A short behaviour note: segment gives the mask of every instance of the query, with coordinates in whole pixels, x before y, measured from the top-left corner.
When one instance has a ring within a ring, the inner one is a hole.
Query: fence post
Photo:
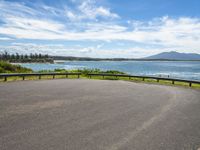
[[[39,79],[41,79],[41,75],[39,75]]]
[[[143,76],[142,80],[145,81],[145,78]]]
[[[191,87],[192,86],[192,82],[189,82],[189,86]]]
[[[23,80],[25,80],[25,76],[22,76]]]
[[[80,78],[80,75],[78,73],[78,78]]]
[[[7,77],[5,75],[4,79],[5,83],[7,81]]]
[[[55,79],[55,75],[53,75],[53,79]]]
[[[176,83],[174,82],[176,81],[172,80],[172,84]]]

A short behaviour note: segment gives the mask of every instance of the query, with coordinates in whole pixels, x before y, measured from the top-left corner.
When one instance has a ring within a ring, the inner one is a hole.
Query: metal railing
[[[176,83],[174,82],[183,82],[188,83],[191,88],[192,84],[200,84],[200,81],[194,80],[189,80],[174,78],[157,77],[155,76],[141,76],[135,75],[119,74],[89,74],[87,75],[91,78],[93,76],[102,76],[103,78],[107,76],[108,77],[117,77],[115,78],[122,77],[126,77],[130,79],[133,78],[139,78],[143,80],[144,82],[146,78],[147,79],[153,79],[157,80],[158,83],[160,80],[171,81],[173,85],[174,84]]]
[[[68,76],[72,75],[76,75],[78,79],[80,77],[81,73],[66,73],[68,72],[64,73],[58,73],[52,72],[54,73],[18,73],[4,74],[0,74],[0,78],[4,78],[4,81],[7,81],[7,78],[10,77],[21,77],[23,81],[24,80],[25,80],[26,77],[34,76],[38,76],[38,79],[41,79],[42,76],[52,76],[53,80],[55,77],[55,76],[59,76],[63,75],[67,76],[65,77],[68,78]]]
[[[126,77],[130,79],[131,81],[131,78],[139,78],[145,81],[145,79],[152,79],[157,80],[158,83],[160,80],[171,81],[173,85],[176,82],[184,82],[189,84],[189,86],[192,86],[192,84],[200,84],[200,81],[194,80],[189,80],[173,78],[158,77],[154,76],[140,76],[136,75],[118,74],[100,74],[88,73],[90,74],[85,74],[90,78],[92,78],[92,76],[102,76],[103,78],[108,77],[117,77],[115,78],[122,77]],[[53,80],[54,79],[56,75],[57,76],[65,75],[67,79],[68,77],[74,75],[78,77],[76,78],[80,78],[81,73],[77,72],[78,73],[67,73],[69,72],[61,73],[57,73],[54,72],[50,73],[18,73],[4,74],[0,74],[0,78],[3,78],[5,82],[6,80],[7,82],[7,78],[10,77],[21,77],[24,81],[26,77],[35,76],[37,76],[39,80],[43,76],[52,76]]]

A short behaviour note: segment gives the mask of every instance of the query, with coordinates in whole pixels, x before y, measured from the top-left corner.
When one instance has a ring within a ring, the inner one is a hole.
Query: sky
[[[200,53],[200,0],[33,0],[0,0],[0,52],[8,51],[10,53],[18,53],[22,54],[39,53],[52,55],[89,57],[108,58],[118,57],[123,58],[140,58],[163,52],[174,51],[188,53]]]

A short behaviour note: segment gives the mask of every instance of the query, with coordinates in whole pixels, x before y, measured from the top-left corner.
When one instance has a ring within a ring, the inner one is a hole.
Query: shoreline
[[[54,62],[57,61],[73,61],[71,62],[76,61],[85,62],[83,61],[88,62],[93,62],[91,61],[99,62],[103,61],[104,63],[104,61],[107,62],[111,61],[112,62],[118,62],[116,61],[121,62],[125,62],[136,61],[140,62],[138,61],[153,62],[160,62],[158,61],[163,62],[185,62],[183,61],[188,62],[200,62],[200,60],[149,60],[151,59],[147,60],[139,60],[135,59],[137,60],[133,59],[129,60],[130,59],[125,60],[127,59],[123,60],[111,60],[113,59],[109,60],[105,59],[99,60],[95,60],[91,59],[93,60],[54,60]]]

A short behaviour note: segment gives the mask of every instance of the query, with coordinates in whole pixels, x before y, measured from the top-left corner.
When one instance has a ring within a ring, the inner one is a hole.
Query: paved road
[[[197,150],[200,146],[200,91],[188,89],[167,86],[143,84],[120,81],[110,81],[88,80],[81,79],[79,80],[62,79],[58,80],[28,81],[5,83],[0,84],[0,150]]]

